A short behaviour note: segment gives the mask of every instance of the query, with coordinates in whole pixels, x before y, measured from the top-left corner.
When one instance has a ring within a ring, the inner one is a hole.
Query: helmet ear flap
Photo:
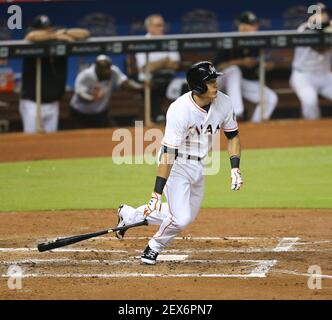
[[[193,93],[198,94],[198,95],[203,94],[207,91],[207,87],[205,83],[202,83],[202,85],[197,85],[192,89]]]

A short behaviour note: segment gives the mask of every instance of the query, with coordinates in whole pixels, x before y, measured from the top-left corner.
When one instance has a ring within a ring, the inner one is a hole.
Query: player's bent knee
[[[312,108],[318,105],[318,95],[314,92],[306,90],[302,90],[301,92],[297,94],[298,97],[301,102],[301,104],[305,106],[305,107]]]
[[[193,220],[189,217],[187,218],[185,218],[177,219],[175,223],[176,227],[181,230],[185,229],[192,221]]]
[[[306,99],[301,101],[303,107],[304,113],[308,112],[311,113],[317,113],[318,105],[319,104],[318,99],[313,98],[309,97]],[[314,112],[313,111],[314,109]]]

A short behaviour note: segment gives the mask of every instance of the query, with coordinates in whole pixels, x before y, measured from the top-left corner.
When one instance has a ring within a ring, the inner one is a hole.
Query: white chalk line
[[[185,236],[181,237],[175,237],[174,240],[191,241],[207,241],[211,240],[218,241],[229,241],[227,240],[235,241],[239,241],[262,240],[279,240],[285,238],[275,237],[249,237],[227,236],[222,237],[214,236],[206,237]],[[119,241],[119,239],[115,237],[109,237],[102,236],[95,238],[85,240],[88,242],[95,242],[99,240],[102,241]],[[312,241],[296,242],[296,245],[317,244],[326,243],[332,243],[332,240],[320,240],[316,241]],[[149,240],[153,237],[143,236],[135,236],[129,237],[129,236],[124,239],[126,241]],[[60,236],[60,238],[67,236],[65,234],[64,236]],[[293,239],[292,237],[288,239]]]
[[[299,246],[297,245],[304,245],[319,244],[332,243],[332,240],[320,240],[316,241],[307,241],[297,242],[293,245]]]
[[[29,265],[31,264],[35,266],[38,265],[100,265],[104,264],[106,265],[129,264],[136,264],[140,263],[140,257],[136,256],[131,259],[123,260],[99,260],[95,259],[89,260],[79,260],[62,258],[60,259],[34,259],[14,260],[0,261],[0,265]],[[198,259],[188,259],[181,256],[176,256],[158,255],[158,261],[165,261],[180,262],[186,264],[243,264],[256,265],[262,263],[268,264],[273,262],[273,260],[232,260]]]
[[[288,252],[300,238],[298,237],[283,237],[278,244],[273,250],[275,252]]]
[[[84,252],[84,253],[88,252],[92,252],[111,253],[128,253],[128,251],[127,250],[107,249],[89,249],[85,248],[81,249],[77,248],[68,248],[66,249],[58,249],[50,250],[50,252],[72,253],[77,253]],[[0,253],[3,252],[38,252],[38,248],[0,248]]]
[[[160,277],[164,278],[185,277],[199,277],[222,278],[259,278],[266,277],[272,267],[276,265],[279,260],[186,260],[187,256],[183,255],[180,260],[176,260],[174,255],[164,261],[181,261],[181,263],[250,263],[257,266],[248,274],[218,274],[198,273],[176,274],[163,274],[123,273],[106,274],[104,273],[84,274],[77,273],[63,274],[52,274],[32,273],[23,275],[24,278],[49,277],[47,278],[110,278],[143,277]],[[164,252],[185,252],[189,253],[196,252],[287,252],[292,251],[292,249],[300,238],[298,237],[285,237],[281,238],[277,246],[271,250],[266,248],[253,248],[231,249],[227,248],[221,249],[189,249],[183,250],[179,249],[167,250]],[[125,263],[132,264],[136,262],[133,260],[84,260],[62,259],[29,259],[31,260],[11,261],[4,261],[3,264],[7,264],[12,263],[17,264],[21,263],[50,264],[62,263],[75,264],[121,264]],[[56,249],[52,251],[65,252],[114,252],[127,253],[127,250],[75,249]],[[314,275],[288,270],[272,270],[271,272],[297,275],[309,277],[314,276],[322,278],[331,279],[332,275]],[[0,248],[0,252],[12,249],[27,251],[36,251],[36,248]],[[326,243],[330,240],[322,240],[321,243]],[[198,237],[201,239],[211,238],[213,237]],[[158,260],[163,261],[162,254]],[[2,277],[9,277],[3,273]],[[304,250],[294,250],[297,251],[306,251]],[[137,253],[141,250],[135,250]]]
[[[47,278],[117,278],[140,277],[150,277],[173,278],[200,277],[207,278],[260,278],[265,276],[262,271],[248,274],[215,274],[201,273],[179,274],[155,274],[133,273],[128,273],[98,274],[100,273],[88,274],[76,273],[55,274],[33,273],[20,275],[23,278],[38,278],[42,277]],[[120,260],[116,261],[112,260],[85,260],[63,259],[31,259],[11,261],[1,261],[0,264],[9,265],[20,265],[24,264],[45,265],[63,264],[92,265],[99,265],[103,263],[108,264],[138,264],[138,257],[132,257],[135,259],[127,260]],[[263,260],[186,260],[188,256],[187,255],[177,256],[158,255],[158,261],[174,261],[189,264],[199,263],[204,264],[214,263],[215,264],[250,264],[258,265],[263,264],[267,266],[274,264],[274,261]],[[1,277],[9,277],[10,275],[6,274],[2,274]]]
[[[274,251],[274,249],[262,248],[217,248],[213,249],[177,249],[165,250],[164,253],[178,254],[207,253],[269,253],[276,252],[274,253],[293,252],[331,252],[331,249],[301,249],[293,248],[286,251]],[[59,253],[127,253],[131,251],[126,250],[102,249],[86,249],[57,249],[51,250],[48,252]],[[38,250],[34,248],[0,248],[0,253],[9,253],[32,252],[38,252]],[[133,250],[136,252],[140,252],[143,250]]]
[[[251,274],[258,277],[266,277],[272,267],[277,264],[278,260],[273,260],[271,261],[262,261],[257,267],[252,270],[250,274]],[[276,247],[271,251],[275,252],[288,252],[299,239],[299,237],[282,237]]]
[[[221,237],[216,236],[206,237],[182,236],[184,237],[175,237],[174,240],[182,240],[189,241],[194,240],[192,241],[197,241],[216,240],[214,241],[223,240],[246,241],[250,240],[263,239],[274,239],[270,237],[269,238],[261,237],[232,237],[234,236],[228,237],[229,236]],[[89,239],[86,241],[91,241],[93,242],[97,240],[106,240],[119,241],[119,239],[115,237],[104,237],[103,236],[93,239]],[[149,240],[153,237],[141,236],[139,237],[125,237],[125,240]]]
[[[226,248],[204,249],[193,249],[174,249],[164,250],[165,253],[182,253],[186,254],[197,253],[216,253],[221,252],[248,253],[271,252],[275,252],[273,248]],[[127,253],[130,251],[126,250],[102,249],[90,249],[86,248],[80,249],[76,249],[57,249],[51,250],[48,252],[71,253],[93,253],[91,252],[100,253]],[[6,253],[23,252],[38,252],[37,248],[0,248],[0,252]],[[141,252],[142,250],[135,249],[134,252]],[[291,250],[294,251],[307,251],[305,250]]]
[[[0,261],[0,265],[31,265],[29,264],[36,265],[90,265],[99,265],[104,264],[108,265],[110,264],[114,265],[119,264],[129,264],[133,263],[133,260],[79,260],[69,259],[63,258],[65,259],[36,259],[16,260]]]
[[[172,249],[164,251],[166,253],[185,253],[189,254],[195,252],[201,253],[203,252],[210,253],[219,252],[242,253],[287,252],[329,252],[331,249],[317,249],[303,248],[305,249],[294,248],[295,246],[310,243],[302,242],[298,242],[299,237],[283,237],[285,238],[273,238],[275,239],[280,239],[278,246],[272,249],[268,248],[255,248],[251,247],[247,248],[227,248],[205,249]],[[63,249],[57,249],[51,250],[51,252],[70,253],[81,253],[79,252],[87,253],[91,252],[102,253],[128,253],[128,250],[107,249],[71,248],[67,248]],[[0,252],[8,253],[19,252],[38,252],[37,248],[13,248],[10,247],[6,248],[0,248]],[[186,240],[221,240],[226,238],[220,237],[194,237],[188,238]],[[261,238],[255,237],[227,237],[228,240],[241,240],[264,239],[262,236]],[[150,239],[150,237],[131,237],[132,240],[144,239],[145,240]],[[313,242],[311,243],[325,243],[332,242],[332,240],[322,240]],[[185,240],[183,237],[177,237],[178,240]],[[136,252],[140,252],[140,250],[136,250]],[[272,238],[265,238],[266,239],[274,239]]]
[[[273,273],[279,273],[293,275],[303,276],[308,277],[312,277],[324,279],[332,279],[332,275],[314,274],[307,273],[303,273],[295,271],[284,269],[276,269],[271,271]]]
[[[115,273],[111,274],[99,273],[90,274],[72,273],[55,274],[49,273],[51,274],[37,273],[31,273],[29,274],[22,274],[21,277],[24,278],[42,278],[40,277],[47,278],[127,278],[132,277],[137,278],[141,277],[146,278],[152,277],[169,278],[185,278],[189,277],[190,278],[194,277],[207,278],[244,278],[242,279],[249,278],[261,278],[262,276],[253,275],[249,274],[219,274],[197,273],[176,274],[148,273]],[[5,278],[10,277],[10,275],[2,274],[1,277]]]

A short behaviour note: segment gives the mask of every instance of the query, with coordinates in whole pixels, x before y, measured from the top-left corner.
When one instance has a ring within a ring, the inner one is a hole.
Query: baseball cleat
[[[123,204],[119,206],[117,211],[118,221],[117,227],[121,227],[125,226],[122,215],[121,216],[121,211],[124,205]],[[124,236],[126,231],[124,230],[120,231],[116,231],[115,234],[118,239],[123,240]]]
[[[156,260],[159,253],[155,251],[148,246],[147,246],[144,251],[141,257],[141,261],[146,264],[152,265],[156,264]]]

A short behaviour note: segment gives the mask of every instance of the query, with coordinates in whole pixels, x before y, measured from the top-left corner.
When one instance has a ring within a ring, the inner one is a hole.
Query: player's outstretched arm
[[[143,90],[144,88],[145,87],[141,84],[131,79],[127,79],[120,85],[121,89],[127,89],[137,91]]]
[[[238,132],[233,132],[235,133],[229,133],[227,134],[225,133],[228,139],[228,152],[230,157],[231,169],[231,190],[236,191],[240,190],[241,187],[243,183],[243,180],[241,176],[240,165],[241,148],[240,139]]]
[[[41,42],[45,41],[56,40],[57,38],[57,37],[56,33],[52,30],[51,31],[47,30],[32,30],[34,31],[30,31],[25,37],[25,40],[32,42]]]

